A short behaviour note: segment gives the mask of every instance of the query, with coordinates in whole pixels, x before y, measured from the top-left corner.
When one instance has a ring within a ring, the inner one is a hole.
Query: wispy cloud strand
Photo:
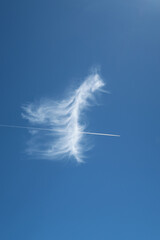
[[[40,137],[41,133],[37,130],[35,131],[31,131],[32,135],[32,138],[30,142],[28,151],[31,153],[37,153],[39,157],[43,157],[47,159],[53,159],[59,157],[67,157],[73,156],[77,162],[83,162],[84,142],[85,137],[83,133],[85,130],[85,124],[83,121],[83,114],[85,109],[90,106],[90,102],[94,100],[94,96],[95,92],[102,90],[104,83],[100,76],[96,71],[87,77],[78,89],[77,89],[71,93],[68,98],[61,101],[52,101],[48,100],[41,103],[39,105],[35,104],[30,104],[23,107],[23,111],[22,115],[25,119],[29,120],[30,123],[47,127],[51,128],[54,132],[47,133],[47,135],[43,136],[43,143]]]

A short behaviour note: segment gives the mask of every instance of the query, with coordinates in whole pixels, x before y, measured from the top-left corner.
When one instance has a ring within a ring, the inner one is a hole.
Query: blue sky
[[[93,107],[87,112],[88,130],[92,131],[120,133],[122,138],[110,138],[93,136],[88,139],[94,144],[94,148],[86,154],[86,163],[79,166],[73,161],[48,161],[28,158],[25,153],[26,143],[29,137],[27,130],[10,129],[0,128],[0,237],[5,240],[42,240],[80,239],[141,240],[160,240],[160,192],[159,188],[160,180],[160,112],[159,108],[160,100],[160,70],[159,66],[160,54],[160,4],[158,0],[139,0],[135,1],[101,0],[62,1],[40,0],[14,1],[6,0],[0,3],[1,55],[0,62],[1,66],[0,75],[1,86],[0,90],[1,124],[7,124],[26,125],[27,123],[21,116],[21,106],[26,103],[36,101],[42,98],[62,99],[67,90],[79,85],[92,67],[97,65],[101,66],[101,73],[106,83],[106,88],[112,94],[102,94],[98,101],[101,105]]]

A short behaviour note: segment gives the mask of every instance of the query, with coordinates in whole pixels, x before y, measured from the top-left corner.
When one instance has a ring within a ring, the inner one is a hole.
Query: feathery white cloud
[[[53,159],[61,157],[72,156],[76,159],[77,162],[83,162],[84,143],[85,137],[83,133],[82,133],[85,129],[85,124],[83,121],[83,113],[86,108],[90,106],[90,102],[94,100],[94,95],[96,91],[101,91],[104,83],[99,74],[95,71],[86,78],[80,87],[70,94],[68,98],[58,102],[49,100],[45,101],[38,105],[36,104],[30,104],[23,107],[23,111],[22,116],[26,119],[33,124],[38,124],[50,128],[54,131],[52,132],[43,133],[43,139],[42,136],[42,132],[37,130],[37,131],[32,132],[32,137],[30,142],[28,151],[31,153],[35,153],[38,154],[38,157],[42,157],[48,159]]]

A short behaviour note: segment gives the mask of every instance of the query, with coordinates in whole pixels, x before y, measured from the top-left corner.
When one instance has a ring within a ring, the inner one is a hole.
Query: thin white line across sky
[[[32,130],[48,131],[56,132],[60,132],[61,131],[57,131],[49,128],[46,128],[32,127],[24,126],[12,125],[0,124],[0,127],[11,128],[27,129]],[[120,137],[120,135],[106,133],[92,132],[81,132],[79,133],[91,135],[105,136],[116,137]]]

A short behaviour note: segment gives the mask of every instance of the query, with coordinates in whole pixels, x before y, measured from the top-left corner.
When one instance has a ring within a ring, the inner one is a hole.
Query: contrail
[[[0,124],[0,127],[11,128],[27,129],[32,130],[47,131],[62,133],[64,133],[62,132],[67,133],[64,131],[59,131],[61,130],[57,131],[49,128],[45,128],[31,127],[26,126],[12,125]],[[103,136],[118,137],[120,137],[120,135],[106,133],[92,132],[80,132],[78,133],[92,135]],[[68,133],[70,132],[68,131],[67,131]]]

